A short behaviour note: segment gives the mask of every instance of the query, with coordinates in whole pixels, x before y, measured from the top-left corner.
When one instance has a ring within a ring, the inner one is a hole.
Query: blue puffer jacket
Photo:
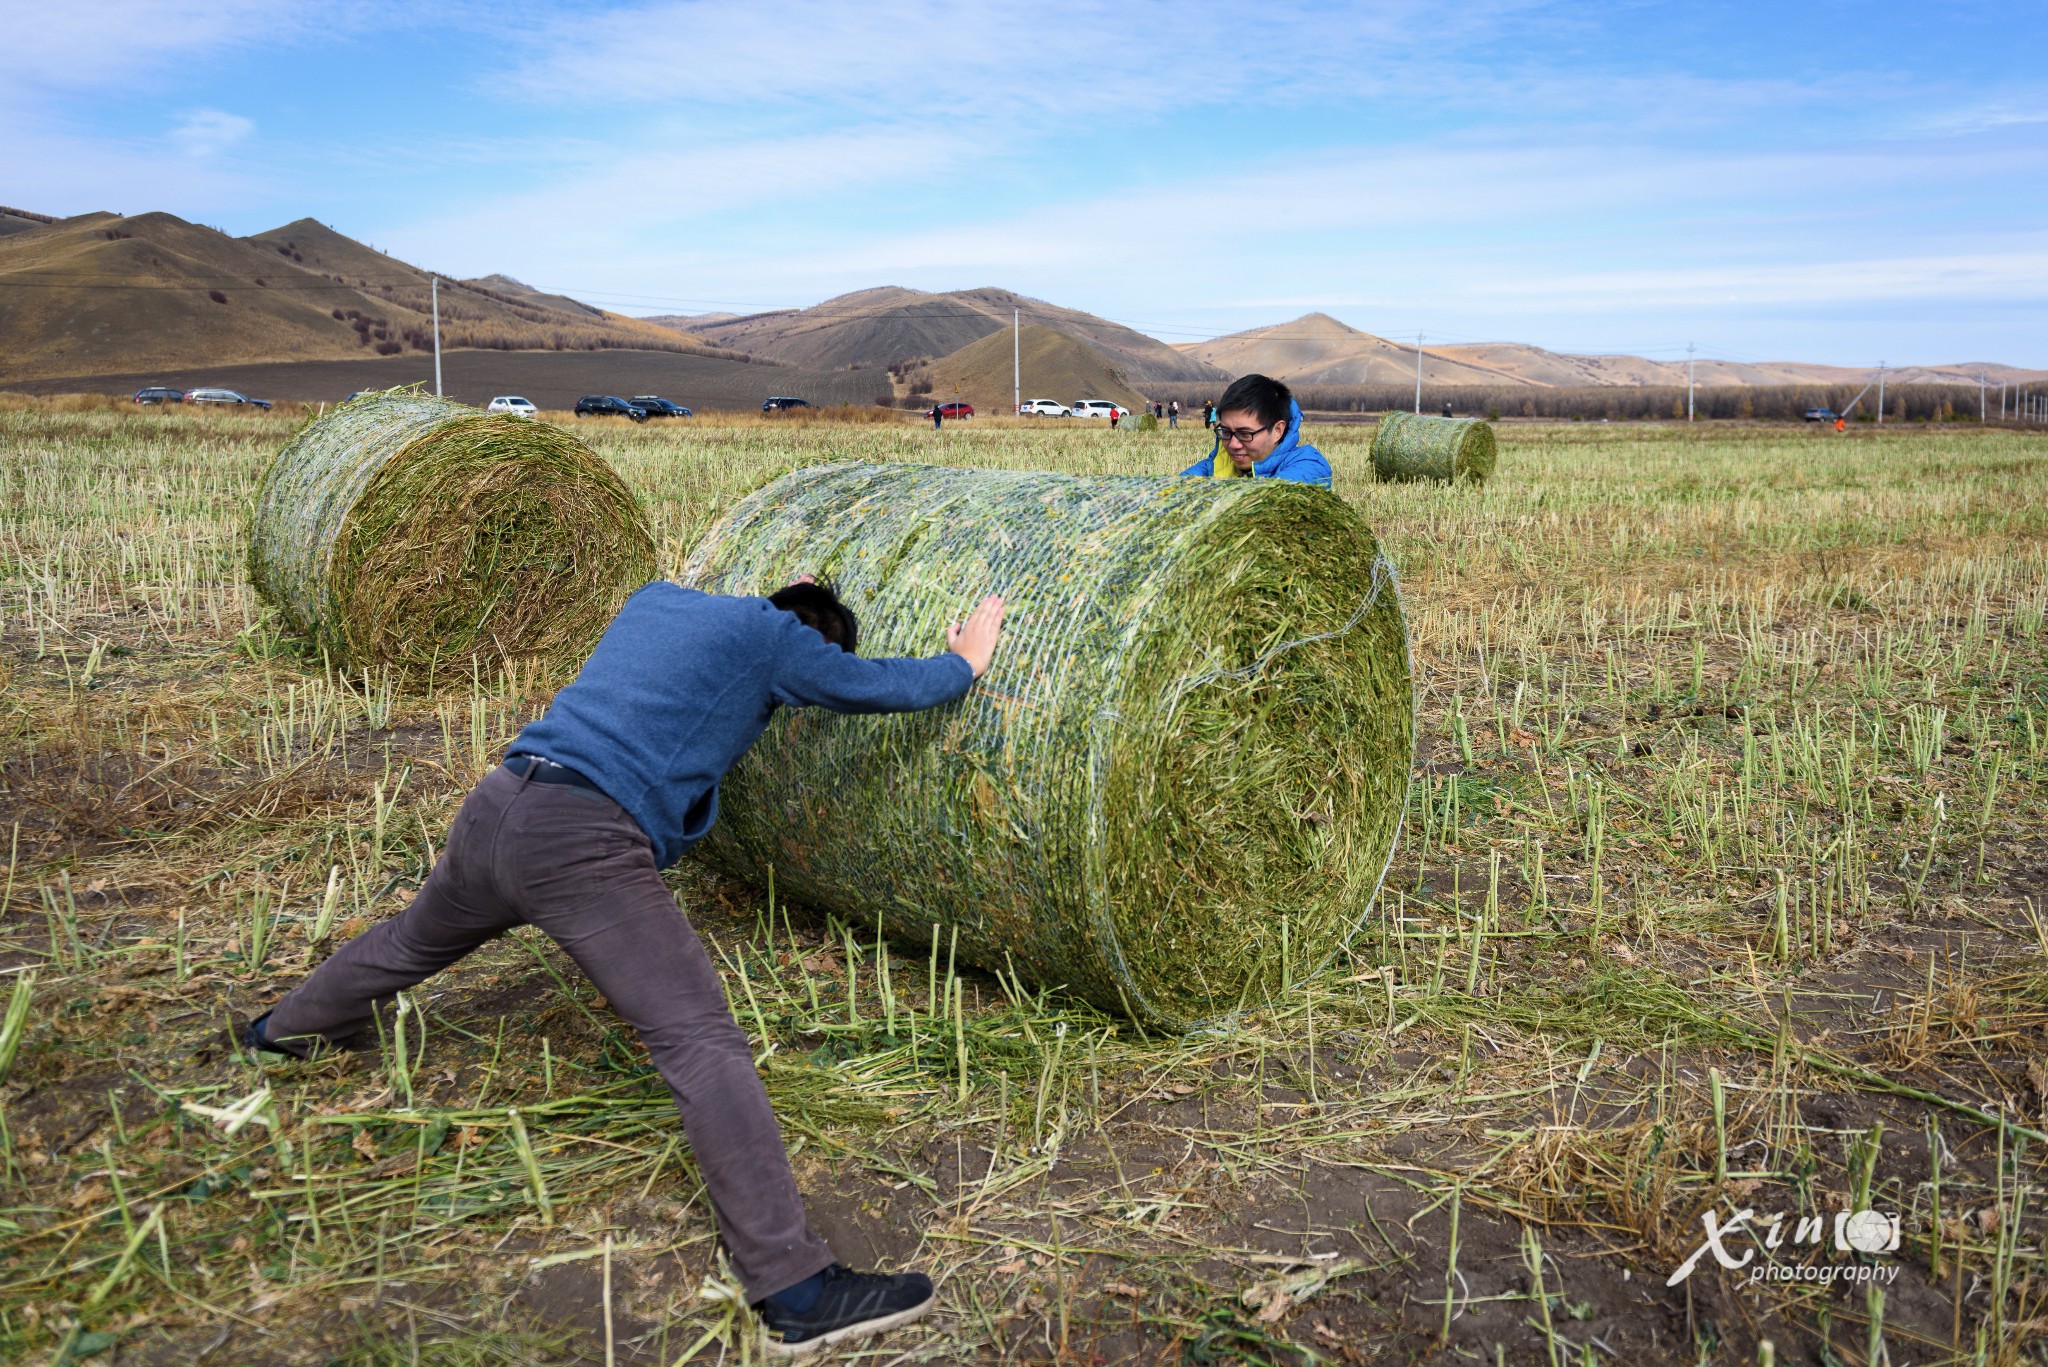
[[[1315,447],[1301,443],[1302,413],[1298,403],[1291,400],[1288,429],[1271,454],[1253,466],[1254,478],[1273,478],[1311,484],[1326,488],[1332,487],[1331,469],[1325,457]],[[1217,459],[1229,459],[1215,447],[1210,454],[1181,472],[1183,476],[1212,476]]]

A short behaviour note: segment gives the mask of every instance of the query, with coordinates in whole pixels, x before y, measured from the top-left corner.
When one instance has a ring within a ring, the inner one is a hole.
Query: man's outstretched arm
[[[805,626],[791,632],[792,644],[782,659],[774,690],[777,701],[794,706],[818,706],[848,714],[919,710],[958,699],[988,667],[1000,635],[1004,601],[990,594],[963,621],[947,628],[948,652],[926,659],[906,658],[868,659],[845,652]]]

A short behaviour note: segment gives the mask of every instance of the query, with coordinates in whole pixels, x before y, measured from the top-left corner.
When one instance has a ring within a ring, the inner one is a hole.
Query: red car
[[[971,404],[963,402],[947,402],[937,406],[937,415],[942,419],[965,419],[974,417],[974,410]],[[933,410],[927,409],[923,415],[928,418],[933,416]]]

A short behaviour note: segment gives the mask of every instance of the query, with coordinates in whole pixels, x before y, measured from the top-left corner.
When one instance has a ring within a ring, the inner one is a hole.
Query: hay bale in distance
[[[699,850],[716,867],[776,887],[848,921],[921,945],[936,934],[967,961],[1066,989],[1155,1025],[1181,1027],[1271,999],[1315,970],[1350,936],[1372,907],[1403,817],[1413,748],[1413,680],[1394,570],[1352,508],[1326,491],[1283,481],[1209,481],[848,463],[795,470],[740,501],[698,543],[682,581],[715,592],[766,593],[808,570],[834,582],[861,618],[867,655],[927,655],[943,647],[943,629],[989,590],[1007,595],[1010,618],[992,670],[960,704],[918,714],[848,718],[812,710],[783,711],[724,783],[720,822]]]
[[[1492,427],[1483,420],[1432,417],[1393,411],[1380,418],[1370,449],[1376,476],[1382,480],[1486,481],[1496,466],[1496,444]]]
[[[417,392],[396,389],[342,405],[306,425],[281,451],[262,479],[248,524],[249,574],[258,591],[335,663],[348,671],[387,668],[412,685],[469,679],[474,664],[491,673],[507,662],[557,672],[580,664],[628,593],[656,575],[655,544],[630,490],[609,466],[575,438],[553,426],[509,415],[490,415]]]

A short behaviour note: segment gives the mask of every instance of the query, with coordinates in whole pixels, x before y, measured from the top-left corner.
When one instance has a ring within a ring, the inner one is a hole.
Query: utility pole
[[[1696,348],[1694,344],[1689,342],[1687,347],[1688,359],[1688,379],[1687,420],[1689,424],[1694,421],[1694,355]]]
[[[1877,413],[1876,419],[1878,426],[1882,424],[1884,416],[1885,379],[1886,363],[1881,360],[1879,367]]]
[[[1021,409],[1021,309],[1013,309],[1013,416]]]
[[[1415,415],[1421,415],[1422,363],[1422,353],[1423,333],[1418,331],[1416,347],[1416,368]]]
[[[431,299],[435,370],[435,393],[438,398],[442,394],[441,340],[438,323],[438,277],[434,275],[431,279]]]

